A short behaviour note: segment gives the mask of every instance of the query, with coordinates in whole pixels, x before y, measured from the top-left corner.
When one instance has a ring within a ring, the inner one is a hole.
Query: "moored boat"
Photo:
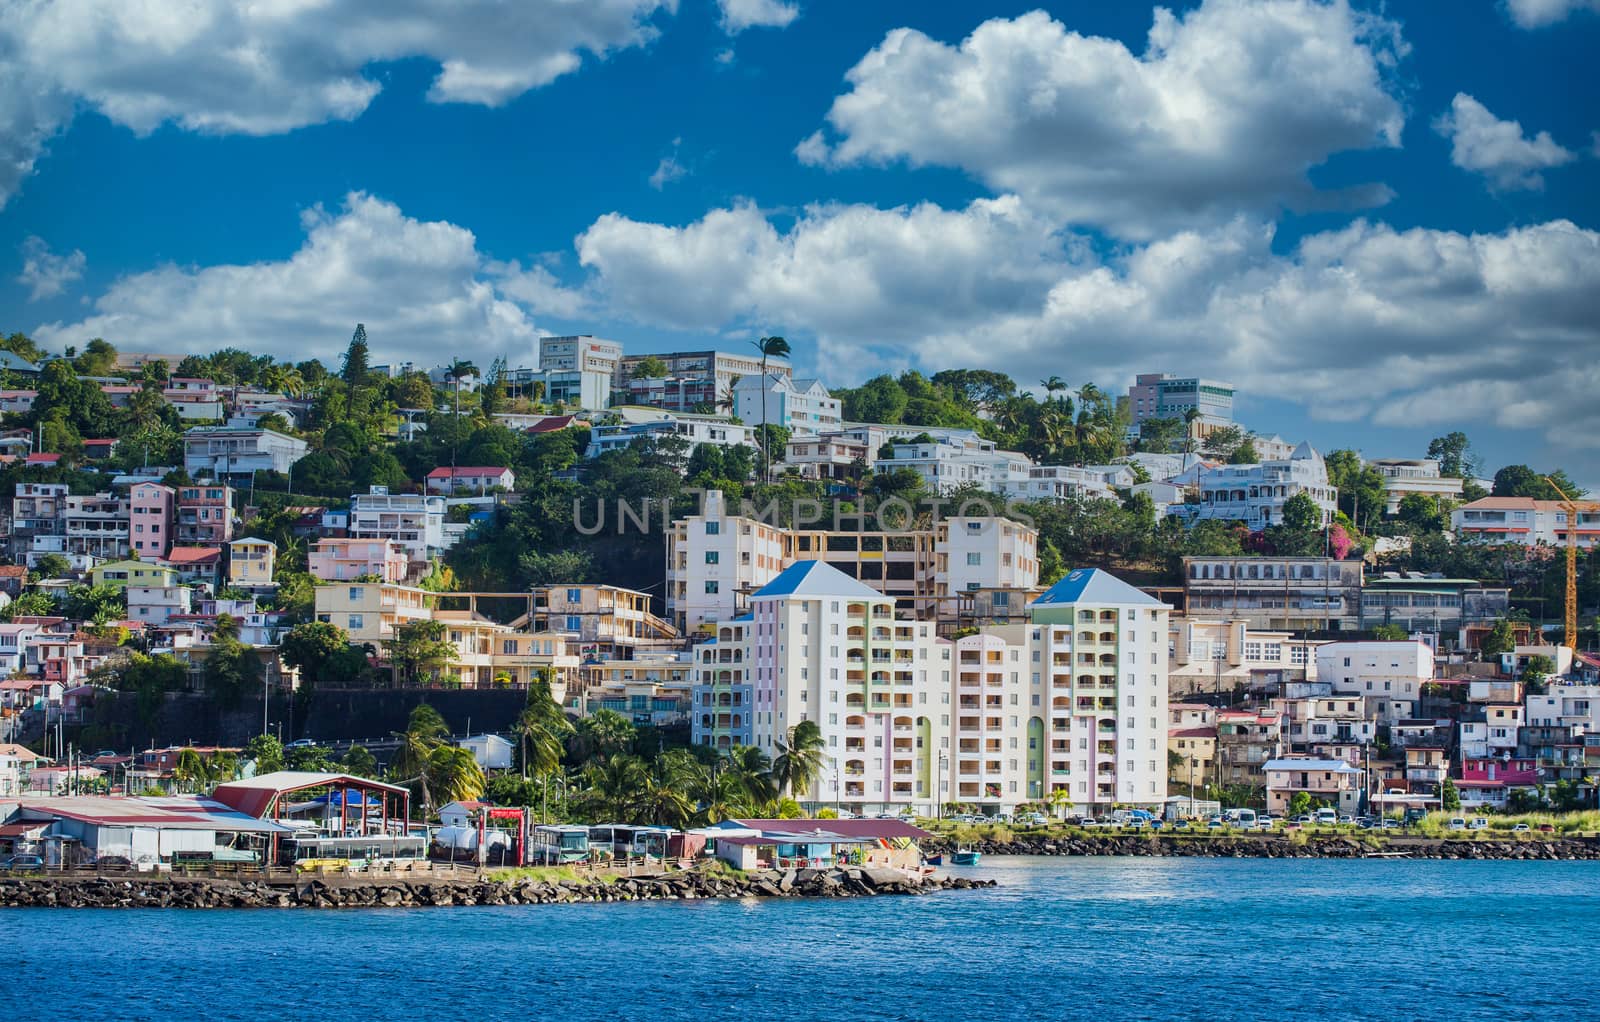
[[[953,865],[961,865],[968,866],[978,864],[981,857],[981,852],[973,849],[958,849],[952,853],[951,860]]]

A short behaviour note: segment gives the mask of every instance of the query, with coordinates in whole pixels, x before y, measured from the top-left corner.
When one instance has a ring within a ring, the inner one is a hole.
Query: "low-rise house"
[[[1510,792],[1516,790],[1535,791],[1541,783],[1536,761],[1530,758],[1470,758],[1464,750],[1460,779],[1454,782],[1459,792],[1463,809],[1485,809],[1502,810],[1506,808]]]
[[[1308,758],[1280,758],[1264,763],[1268,811],[1275,814],[1288,814],[1297,794],[1308,794],[1314,804],[1325,803],[1343,814],[1353,814],[1361,810],[1364,771],[1343,760]]]
[[[175,571],[176,581],[181,584],[202,585],[214,590],[220,585],[222,554],[221,547],[173,546],[159,563]]]
[[[1215,726],[1169,727],[1168,734],[1169,766],[1169,781],[1185,783],[1198,788],[1206,783],[1207,779],[1213,776],[1216,752],[1217,730]]]
[[[232,488],[219,482],[210,484],[179,487],[176,497],[176,542],[188,546],[220,546],[233,539],[234,513],[234,492]]]
[[[266,590],[275,589],[276,583],[274,579],[276,544],[256,537],[246,537],[228,543],[228,584],[247,590]]]
[[[253,472],[266,470],[287,474],[295,463],[308,452],[306,441],[267,429],[249,429],[226,427],[196,427],[184,432],[184,466],[191,476],[207,475],[222,482],[248,480]]]
[[[409,561],[404,551],[390,539],[327,538],[316,541],[308,557],[308,570],[313,577],[325,581],[348,581],[358,579],[377,579],[388,582],[403,582],[409,569]]]
[[[1524,497],[1501,497],[1489,496],[1459,506],[1451,512],[1451,526],[1463,539],[1501,544],[1541,545],[1558,546],[1565,544],[1569,531],[1567,510],[1562,502]],[[1600,535],[1600,502],[1577,501],[1578,519],[1571,529],[1577,546],[1592,547]]]
[[[186,586],[169,585],[165,586],[130,586],[126,588],[127,609],[130,618],[147,625],[162,625],[175,616],[190,613],[192,590]]]
[[[0,565],[0,592],[13,598],[20,596],[27,583],[27,568],[22,565]]]
[[[484,494],[494,490],[509,491],[514,488],[515,477],[510,469],[504,467],[462,466],[458,467],[442,466],[431,470],[426,477],[426,488],[429,493],[446,494],[467,493]]]
[[[468,749],[481,769],[486,770],[510,770],[514,764],[515,745],[501,735],[485,733],[464,738],[456,743],[459,747]]]
[[[131,586],[158,587],[169,586],[177,584],[177,573],[175,569],[155,561],[120,560],[98,564],[90,572],[91,585],[110,587],[124,591]]]
[[[1285,741],[1281,717],[1267,708],[1242,710],[1218,710],[1217,715],[1217,776],[1219,784],[1261,787],[1266,783],[1265,764],[1283,754]]]

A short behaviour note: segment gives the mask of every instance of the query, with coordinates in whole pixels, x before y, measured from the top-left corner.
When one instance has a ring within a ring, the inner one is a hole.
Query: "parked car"
[[[1381,829],[1400,829],[1402,825],[1398,820],[1390,818],[1386,818],[1381,821]]]
[[[1342,814],[1338,816],[1337,821],[1339,824],[1348,825],[1354,823],[1354,818],[1349,814]]]
[[[1129,830],[1141,831],[1148,826],[1147,821],[1140,819],[1133,819],[1122,825]]]
[[[1310,824],[1314,822],[1313,817],[1309,814],[1299,814],[1294,817],[1293,818],[1292,822],[1302,825]]]
[[[1207,829],[1221,829],[1226,826],[1226,822],[1221,816],[1213,817],[1207,822]]]
[[[1517,823],[1512,828],[1512,833],[1528,833],[1531,829],[1527,823]]]
[[[284,746],[285,749],[305,748],[314,748],[319,744],[314,740],[307,738],[293,741]]]
[[[0,860],[0,869],[14,872],[37,871],[44,869],[44,861],[40,856],[29,854],[19,854]]]
[[[1049,822],[1049,817],[1042,813],[1035,812],[1031,812],[1022,815],[1017,818],[1017,824],[1024,826],[1046,826]]]
[[[1100,825],[1092,816],[1082,816],[1073,821],[1076,826],[1083,828],[1094,828]]]
[[[1480,817],[1472,819],[1468,825],[1469,830],[1476,831],[1484,830],[1488,828],[1488,819]]]
[[[1273,818],[1265,815],[1260,815],[1256,821],[1256,829],[1261,830],[1272,830],[1277,821]]]
[[[1180,818],[1174,821],[1171,824],[1173,830],[1185,830],[1190,829],[1191,825],[1189,820],[1184,818]]]
[[[1555,829],[1554,825],[1549,823],[1540,823],[1537,828],[1540,833],[1554,833]]]
[[[1465,819],[1461,818],[1451,818],[1448,822],[1448,829],[1451,831],[1463,831],[1467,829],[1467,825]]]

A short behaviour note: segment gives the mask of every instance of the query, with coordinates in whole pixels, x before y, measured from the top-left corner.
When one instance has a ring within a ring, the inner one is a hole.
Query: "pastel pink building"
[[[365,576],[373,576],[387,582],[402,582],[408,571],[408,556],[406,551],[389,539],[328,538],[317,541],[308,556],[308,570],[315,578],[326,581],[346,581]]]
[[[449,494],[459,492],[484,493],[492,489],[511,490],[514,486],[514,475],[509,468],[488,466],[465,466],[457,467],[441,466],[429,472],[426,478],[426,486],[429,493]]]
[[[173,488],[154,482],[139,482],[130,487],[130,548],[134,555],[142,559],[153,559],[165,557],[173,542],[176,492]]]
[[[1463,806],[1467,808],[1502,808],[1507,804],[1509,792],[1515,789],[1534,790],[1541,782],[1536,760],[1529,758],[1488,758],[1465,759],[1462,764],[1461,778],[1454,783],[1459,791]]]

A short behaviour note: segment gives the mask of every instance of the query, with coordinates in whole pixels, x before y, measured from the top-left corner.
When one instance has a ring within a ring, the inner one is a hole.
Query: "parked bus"
[[[397,862],[425,861],[427,857],[427,838],[416,835],[373,835],[353,837],[331,837],[298,834],[282,841],[281,859],[287,864],[308,869],[323,865],[341,865],[347,868],[357,868]]]
[[[533,828],[530,838],[529,861],[550,865],[554,865],[587,860],[590,855],[590,835],[589,828],[577,825],[540,825]]]

